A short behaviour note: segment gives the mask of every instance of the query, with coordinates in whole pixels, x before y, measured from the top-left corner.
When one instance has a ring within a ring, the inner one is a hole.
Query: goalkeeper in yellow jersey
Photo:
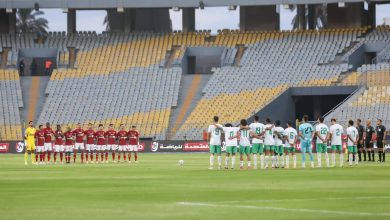
[[[24,157],[25,163],[26,166],[28,163],[28,154],[32,155],[31,156],[31,160],[32,164],[34,164],[36,163],[35,152],[35,136],[36,130],[33,125],[33,122],[31,121],[29,122],[29,126],[25,131],[25,139],[26,149]]]

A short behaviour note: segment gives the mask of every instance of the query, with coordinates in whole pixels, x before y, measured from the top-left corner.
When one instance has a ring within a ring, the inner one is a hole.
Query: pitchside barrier
[[[203,140],[195,141],[157,141],[159,140],[152,141],[148,140],[146,141],[140,141],[139,148],[138,147],[139,152],[151,153],[166,152],[209,152],[209,147],[207,142]],[[24,142],[19,142],[13,141],[9,142],[5,141],[0,141],[0,153],[25,153],[25,146]],[[387,135],[385,142],[385,149],[390,152],[390,135]],[[343,138],[343,149],[345,150],[347,147],[347,138],[345,135]],[[225,143],[223,141],[222,146],[222,151],[226,151]],[[296,146],[298,153],[300,150],[300,143],[298,142]],[[315,152],[315,143],[312,144],[313,152]],[[374,143],[374,150],[377,149],[375,141]]]

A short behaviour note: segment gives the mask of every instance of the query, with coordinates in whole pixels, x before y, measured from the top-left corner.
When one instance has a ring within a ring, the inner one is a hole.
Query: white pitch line
[[[186,202],[179,202],[176,204],[186,206],[201,206],[206,207],[227,208],[235,208],[250,209],[271,210],[276,211],[295,212],[316,213],[316,214],[320,213],[327,214],[345,215],[356,216],[390,216],[390,213],[381,213],[359,212],[349,212],[343,211],[321,210],[313,209],[291,208],[272,207],[268,206],[256,206],[234,205],[228,205],[218,204],[206,203]]]
[[[218,201],[212,203],[231,203],[250,202],[275,202],[302,201],[309,201],[328,200],[346,200],[365,199],[390,199],[390,196],[361,196],[357,197],[337,197],[317,198],[312,198],[292,199],[285,199],[265,200],[250,200],[230,201]]]

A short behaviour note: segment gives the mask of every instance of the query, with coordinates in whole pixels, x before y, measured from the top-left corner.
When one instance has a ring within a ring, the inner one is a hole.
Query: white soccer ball
[[[183,167],[184,165],[184,160],[179,160],[178,163],[180,167]]]

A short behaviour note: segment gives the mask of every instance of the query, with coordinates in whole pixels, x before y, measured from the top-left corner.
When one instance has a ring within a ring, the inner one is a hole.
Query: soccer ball
[[[184,160],[179,160],[178,163],[180,167],[183,167],[184,165]]]

